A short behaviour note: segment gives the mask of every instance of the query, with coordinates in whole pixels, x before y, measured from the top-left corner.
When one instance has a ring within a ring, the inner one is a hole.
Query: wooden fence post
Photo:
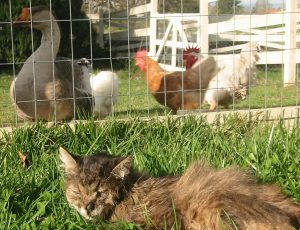
[[[150,47],[149,51],[149,55],[153,57],[155,54],[156,56],[156,48],[157,30],[157,21],[156,17],[158,13],[158,0],[151,0],[150,20],[150,42],[149,47]]]
[[[209,24],[208,9],[208,0],[199,0],[200,8],[200,15],[201,13],[200,20],[200,43],[201,53],[205,55],[208,55],[209,47],[209,41],[208,28]]]
[[[296,46],[297,24],[297,0],[287,0],[286,3],[286,7],[285,18],[286,16],[285,25],[285,48],[284,73],[284,87],[288,86],[293,85],[296,83]]]

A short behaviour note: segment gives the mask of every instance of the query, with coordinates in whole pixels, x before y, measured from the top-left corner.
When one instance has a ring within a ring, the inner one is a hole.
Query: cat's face
[[[60,147],[60,157],[65,169],[65,181],[66,197],[70,205],[76,209],[84,218],[92,220],[100,217],[104,219],[108,219],[112,213],[116,204],[120,198],[121,194],[120,193],[123,186],[126,181],[125,178],[130,172],[132,163],[131,157],[123,158],[125,157],[114,157],[103,153],[79,158],[71,156],[67,151]]]

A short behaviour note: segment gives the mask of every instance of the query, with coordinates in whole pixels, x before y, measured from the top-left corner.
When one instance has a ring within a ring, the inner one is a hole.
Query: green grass
[[[85,221],[73,210],[69,207],[64,196],[64,190],[63,175],[58,156],[58,147],[62,146],[79,155],[84,155],[99,151],[105,150],[117,155],[133,155],[136,168],[147,171],[152,175],[181,174],[193,160],[203,159],[213,166],[221,168],[236,165],[251,171],[260,182],[274,182],[281,186],[285,193],[293,197],[296,201],[300,203],[300,147],[300,125],[288,131],[280,123],[276,125],[255,123],[249,123],[238,117],[228,118],[223,125],[209,125],[203,120],[188,117],[176,119],[168,118],[163,123],[154,119],[146,122],[136,119],[130,119],[125,121],[110,119],[106,122],[99,124],[90,123],[77,125],[74,132],[68,125],[46,128],[44,124],[38,123],[34,127],[23,129],[15,129],[11,135],[5,134],[0,143],[0,229],[99,229],[93,224]],[[117,225],[109,224],[99,228],[105,229],[134,229],[132,224],[121,223]],[[29,168],[23,168],[18,156],[19,151],[26,155],[30,163]]]
[[[234,108],[263,108],[283,106],[292,106],[299,105],[300,99],[300,88],[299,83],[295,85],[287,87],[283,87],[283,74],[281,69],[277,68],[272,68],[274,69],[262,70],[258,71],[257,78],[257,82],[256,86],[251,87],[249,95],[246,99],[235,105]],[[300,77],[299,73],[298,80]]]
[[[15,117],[15,111],[10,98],[9,95],[9,90],[12,79],[13,78],[4,74],[0,74],[0,126],[4,123],[13,122],[13,120]]]
[[[135,117],[159,115],[163,115],[171,113],[169,109],[157,103],[151,94],[147,89],[146,83],[142,74],[134,68],[132,67],[129,73],[127,70],[117,71],[120,78],[120,87],[118,101],[117,105],[114,108],[114,116],[120,118],[131,116]],[[282,78],[282,70],[279,68],[269,68],[268,70],[262,69],[258,71],[257,82],[256,86],[250,87],[250,95],[245,100],[235,102],[229,109],[256,108],[263,108],[281,106],[290,106],[299,104],[300,95],[298,86],[283,87]],[[0,126],[6,123],[15,123],[16,117],[12,104],[9,98],[9,86],[12,78],[13,77],[1,74],[0,77],[0,97],[1,101],[0,114]],[[205,112],[209,108],[207,104],[203,106]],[[221,105],[218,109],[219,111],[224,109]]]

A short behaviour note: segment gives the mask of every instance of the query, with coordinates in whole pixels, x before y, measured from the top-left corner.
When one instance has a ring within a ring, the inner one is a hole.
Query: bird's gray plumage
[[[85,85],[87,81],[84,79],[85,75],[83,75],[82,66],[78,64],[76,60],[74,61],[64,58],[56,58],[60,43],[60,30],[55,18],[46,7],[32,7],[29,16],[32,15],[32,24],[33,28],[40,30],[42,33],[41,45],[25,62],[17,77],[12,83],[10,93],[13,102],[16,103],[17,111],[19,116],[33,119],[54,120],[68,120],[74,118],[78,118],[78,114],[81,112],[85,114],[91,114],[93,109],[93,99],[91,93],[87,90]],[[32,25],[26,19],[26,8],[17,20],[17,25],[22,25],[27,27]]]

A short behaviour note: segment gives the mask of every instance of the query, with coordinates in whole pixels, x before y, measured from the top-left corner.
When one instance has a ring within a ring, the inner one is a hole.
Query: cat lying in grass
[[[300,227],[300,206],[282,194],[279,188],[274,185],[256,183],[252,177],[237,168],[233,168],[216,170],[199,162],[193,162],[182,176],[151,177],[133,169],[132,157],[116,157],[103,153],[82,157],[73,156],[60,147],[60,155],[65,171],[65,184],[67,201],[84,217],[90,220],[101,218],[108,221],[117,221],[121,220],[135,223],[144,228],[151,229],[202,229],[253,229],[257,230],[266,229],[292,229]]]

